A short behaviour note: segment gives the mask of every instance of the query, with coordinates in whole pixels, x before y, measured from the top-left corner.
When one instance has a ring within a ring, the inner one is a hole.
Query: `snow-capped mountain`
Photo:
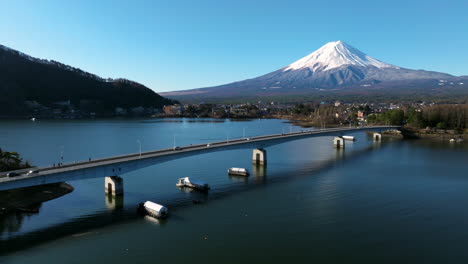
[[[367,89],[378,88],[389,88],[402,89],[406,87],[414,87],[431,89],[433,86],[438,87],[439,80],[458,78],[448,74],[430,71],[405,69],[391,64],[386,63],[372,57],[342,41],[335,41],[326,44],[317,50],[306,56],[280,69],[262,76],[228,84],[213,87],[164,93],[165,96],[182,99],[187,96],[206,97],[259,96],[276,94],[306,94],[312,91],[321,90],[345,90],[350,91],[357,88],[367,87]]]
[[[315,72],[325,71],[347,65],[351,65],[365,67],[389,68],[399,69],[400,68],[380,61],[369,56],[349,45],[341,41],[337,41],[335,42],[330,42],[303,58],[289,65],[283,69],[283,71],[308,69]]]

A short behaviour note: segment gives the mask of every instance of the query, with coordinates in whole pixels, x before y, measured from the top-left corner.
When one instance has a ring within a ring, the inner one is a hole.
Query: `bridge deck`
[[[14,177],[6,177],[6,172],[0,174],[0,186],[5,183],[24,180],[39,177],[44,178],[49,175],[61,174],[69,172],[89,169],[116,164],[122,164],[134,161],[166,156],[176,155],[181,156],[189,156],[180,154],[191,152],[211,152],[216,149],[221,150],[225,148],[232,148],[233,146],[246,144],[262,146],[263,144],[270,145],[274,144],[266,144],[276,141],[280,143],[313,136],[332,134],[338,134],[346,132],[362,131],[367,130],[377,130],[379,131],[400,128],[397,126],[373,126],[371,127],[339,128],[321,129],[317,130],[294,132],[290,133],[266,135],[247,138],[234,139],[225,141],[216,142],[192,145],[179,147],[176,149],[171,148],[145,152],[117,156],[76,163],[71,163],[60,166],[38,168],[39,172],[31,175],[22,175]],[[111,175],[103,175],[103,177]]]

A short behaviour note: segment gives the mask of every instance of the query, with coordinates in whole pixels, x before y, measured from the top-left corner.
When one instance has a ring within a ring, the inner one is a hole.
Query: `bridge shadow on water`
[[[66,183],[52,183],[54,184],[49,184],[15,189],[6,191],[0,191],[0,239],[4,233],[11,233],[18,232],[20,229],[24,219],[38,213],[43,203],[50,200],[56,199],[70,193],[74,190],[72,186]]]
[[[177,220],[183,221],[184,219],[177,215],[177,211],[189,206],[200,206],[211,201],[223,199],[232,195],[238,195],[243,192],[250,191],[260,188],[267,188],[271,185],[296,180],[302,178],[315,176],[336,166],[341,166],[343,163],[362,158],[371,152],[387,145],[376,141],[373,145],[358,150],[354,150],[349,153],[342,149],[337,149],[335,156],[327,160],[313,161],[291,171],[272,172],[267,166],[252,165],[250,177],[229,177],[234,184],[214,188],[207,193],[202,193],[185,189],[180,189],[181,195],[161,195],[147,198],[150,200],[156,200],[170,208],[171,214],[167,220],[151,220],[164,226],[165,221]],[[19,230],[24,218],[29,216],[32,212],[25,213],[15,212],[0,214],[0,256],[10,254],[16,251],[22,250],[55,240],[71,236],[76,237],[90,233],[95,229],[136,220],[144,218],[137,213],[137,203],[133,206],[124,205],[125,196],[121,197],[106,196],[106,202],[107,210],[73,219],[69,221],[26,233],[10,237],[3,235]]]

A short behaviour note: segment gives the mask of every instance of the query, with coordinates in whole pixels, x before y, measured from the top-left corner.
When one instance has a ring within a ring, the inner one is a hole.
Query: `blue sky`
[[[312,52],[328,42],[341,40],[380,60],[406,68],[434,70],[457,75],[468,75],[468,1],[433,0],[417,1],[361,1],[357,0],[313,1],[236,0],[232,1],[209,0],[177,1],[140,1],[96,0],[68,1],[0,0],[0,44],[16,49],[36,57],[56,60],[102,76],[115,78],[122,77],[140,82],[158,92],[212,86],[254,77],[280,68]]]

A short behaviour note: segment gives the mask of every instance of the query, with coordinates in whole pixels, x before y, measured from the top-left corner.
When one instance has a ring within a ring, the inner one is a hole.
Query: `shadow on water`
[[[209,197],[209,192],[207,191],[198,191],[191,188],[183,187],[177,187],[180,191],[183,195],[184,194],[185,199],[187,199],[191,200],[193,204],[199,204],[207,202]]]
[[[39,212],[43,202],[49,201],[65,195],[73,191],[73,187],[66,183],[55,183],[51,184],[9,190],[0,192],[0,235],[16,232],[20,229],[24,219]]]
[[[189,189],[180,189],[184,197],[164,196],[148,197],[148,200],[154,200],[161,201],[165,206],[169,207],[172,213],[169,217],[168,221],[175,220],[182,220],[176,213],[179,209],[189,206],[195,206],[206,203],[210,201],[222,199],[232,195],[236,195],[241,192],[248,191],[258,188],[264,188],[271,184],[285,182],[300,178],[314,176],[324,171],[328,170],[345,162],[365,157],[368,153],[386,146],[387,144],[376,143],[360,150],[355,150],[349,153],[342,149],[337,149],[335,157],[322,161],[312,161],[308,164],[289,173],[268,171],[266,166],[262,166],[252,165],[252,173],[250,177],[230,177],[234,181],[240,181],[244,183],[232,186],[221,186],[207,193],[193,191]],[[89,233],[91,230],[100,228],[114,224],[120,224],[130,221],[143,218],[137,212],[138,205],[124,207],[124,197],[105,196],[107,208],[112,210],[97,213],[92,215],[74,219],[70,221],[51,226],[7,239],[0,239],[0,255],[7,255],[13,252],[36,246],[43,243],[69,236],[78,236]],[[2,218],[0,230],[3,232],[14,232],[14,230],[18,230],[25,215],[20,216],[11,214],[6,217]],[[145,221],[148,221],[163,225],[166,220],[162,221],[145,217]]]

